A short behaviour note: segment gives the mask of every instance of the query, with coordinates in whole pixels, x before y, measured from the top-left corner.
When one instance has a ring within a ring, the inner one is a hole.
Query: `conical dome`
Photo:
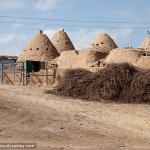
[[[39,32],[41,33],[39,33],[34,37],[33,38],[30,42],[26,47],[24,50],[23,54],[19,57],[17,61],[23,61],[27,60],[38,61],[49,61],[57,57],[58,55],[59,57],[59,54],[54,46],[46,35],[41,31]]]
[[[140,47],[141,48],[145,49],[146,50],[150,50],[150,37],[149,37],[145,38],[145,39],[143,43]]]
[[[112,50],[113,49],[117,48],[117,46],[111,37],[107,34],[99,34],[93,42],[91,46],[91,47],[95,49],[95,48],[98,49],[100,50],[98,51],[104,51],[108,52]]]
[[[65,29],[61,29],[55,33],[51,39],[51,40],[53,44],[56,48],[59,53],[64,52],[62,51],[75,50],[74,46],[72,42],[67,34],[64,30]]]

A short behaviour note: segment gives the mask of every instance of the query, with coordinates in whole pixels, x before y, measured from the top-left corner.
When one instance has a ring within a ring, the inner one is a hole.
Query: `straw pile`
[[[95,73],[93,73],[87,70],[83,69],[74,69],[62,70],[58,73],[60,73],[60,78],[56,84],[55,84],[51,90],[52,93],[79,98],[87,99],[89,100],[108,101],[113,100],[111,101],[132,102],[150,102],[150,69],[145,72],[137,69],[131,65],[127,64],[110,64],[105,68]]]
[[[26,47],[24,50],[23,54],[19,57],[17,61],[19,62],[23,62],[27,60],[38,61],[49,61],[59,56],[59,54],[56,49],[51,42],[47,36],[40,31],[40,33],[36,35]]]
[[[117,48],[119,49],[115,49],[112,51],[110,53],[107,57],[105,61],[105,62],[110,63],[129,63],[133,65],[136,65],[138,60],[139,60],[139,58],[143,55],[143,51],[139,50],[141,49],[126,48],[128,49],[124,48]]]
[[[141,48],[143,48],[145,50],[150,50],[150,37],[149,37],[145,38],[145,39],[143,43],[140,47]]]
[[[91,47],[95,49],[95,48],[102,52],[107,52],[108,53],[113,49],[117,48],[117,46],[112,38],[107,34],[99,34],[96,38],[92,43]]]
[[[133,80],[131,81],[130,86],[126,88],[126,93],[123,95],[122,96],[126,102],[133,102],[134,99],[134,102],[146,103],[150,103],[150,70],[145,70],[147,71],[143,70],[145,71],[139,71],[133,76]]]
[[[64,32],[64,29],[60,29],[59,31],[55,33],[51,39],[51,40],[53,44],[56,48],[59,53],[61,54],[61,52],[71,50],[75,50],[74,46],[72,42],[66,32]]]

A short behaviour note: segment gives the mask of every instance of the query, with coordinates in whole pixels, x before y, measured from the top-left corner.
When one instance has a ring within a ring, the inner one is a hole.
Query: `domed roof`
[[[145,38],[145,39],[143,43],[140,47],[141,48],[145,49],[146,50],[150,50],[150,37],[149,37]]]
[[[139,67],[145,69],[150,69],[150,56],[143,56],[138,60],[137,65]]]
[[[65,29],[61,29],[55,33],[51,39],[51,40],[53,44],[56,48],[59,53],[64,52],[62,51],[75,50],[74,46],[72,42],[67,34],[64,30]]]
[[[135,65],[141,56],[142,56],[143,52],[144,51],[140,51],[140,49],[129,48],[125,49],[127,48],[118,48],[113,50],[109,53],[109,54],[105,60],[106,63],[129,63],[133,65]]]
[[[34,37],[33,38],[29,43],[24,50],[23,54],[18,58],[18,61],[32,60],[35,61],[49,61],[57,57],[58,55],[59,57],[59,54],[54,46],[46,35],[41,31],[39,32],[41,33],[39,33]]]
[[[100,49],[100,51],[104,49],[106,51],[111,51],[113,49],[117,48],[117,46],[111,37],[107,34],[101,34],[97,35],[96,39],[93,41],[91,47],[93,48]]]

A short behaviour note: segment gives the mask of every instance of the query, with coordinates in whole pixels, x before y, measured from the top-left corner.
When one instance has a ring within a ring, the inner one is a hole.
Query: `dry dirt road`
[[[18,87],[0,86],[0,143],[36,143],[37,147],[36,150],[150,150],[150,105],[134,104],[119,104],[111,103],[108,104],[96,102],[83,101],[83,100],[67,98],[44,93],[44,88],[34,87]]]

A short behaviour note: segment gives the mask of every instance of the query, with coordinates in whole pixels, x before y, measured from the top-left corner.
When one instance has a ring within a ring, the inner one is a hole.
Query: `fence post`
[[[24,82],[23,80],[25,87],[27,84],[27,63],[25,61],[23,64],[23,76],[24,80],[23,78]]]
[[[48,84],[48,62],[45,62],[45,80],[47,86]]]
[[[55,84],[56,74],[56,68],[53,68],[53,84]]]
[[[14,64],[14,81],[13,85],[16,85],[16,71],[15,62]]]
[[[3,65],[4,67],[3,62],[2,60],[1,65],[1,80],[2,80],[1,84],[3,85],[3,78],[4,80],[3,73]]]

